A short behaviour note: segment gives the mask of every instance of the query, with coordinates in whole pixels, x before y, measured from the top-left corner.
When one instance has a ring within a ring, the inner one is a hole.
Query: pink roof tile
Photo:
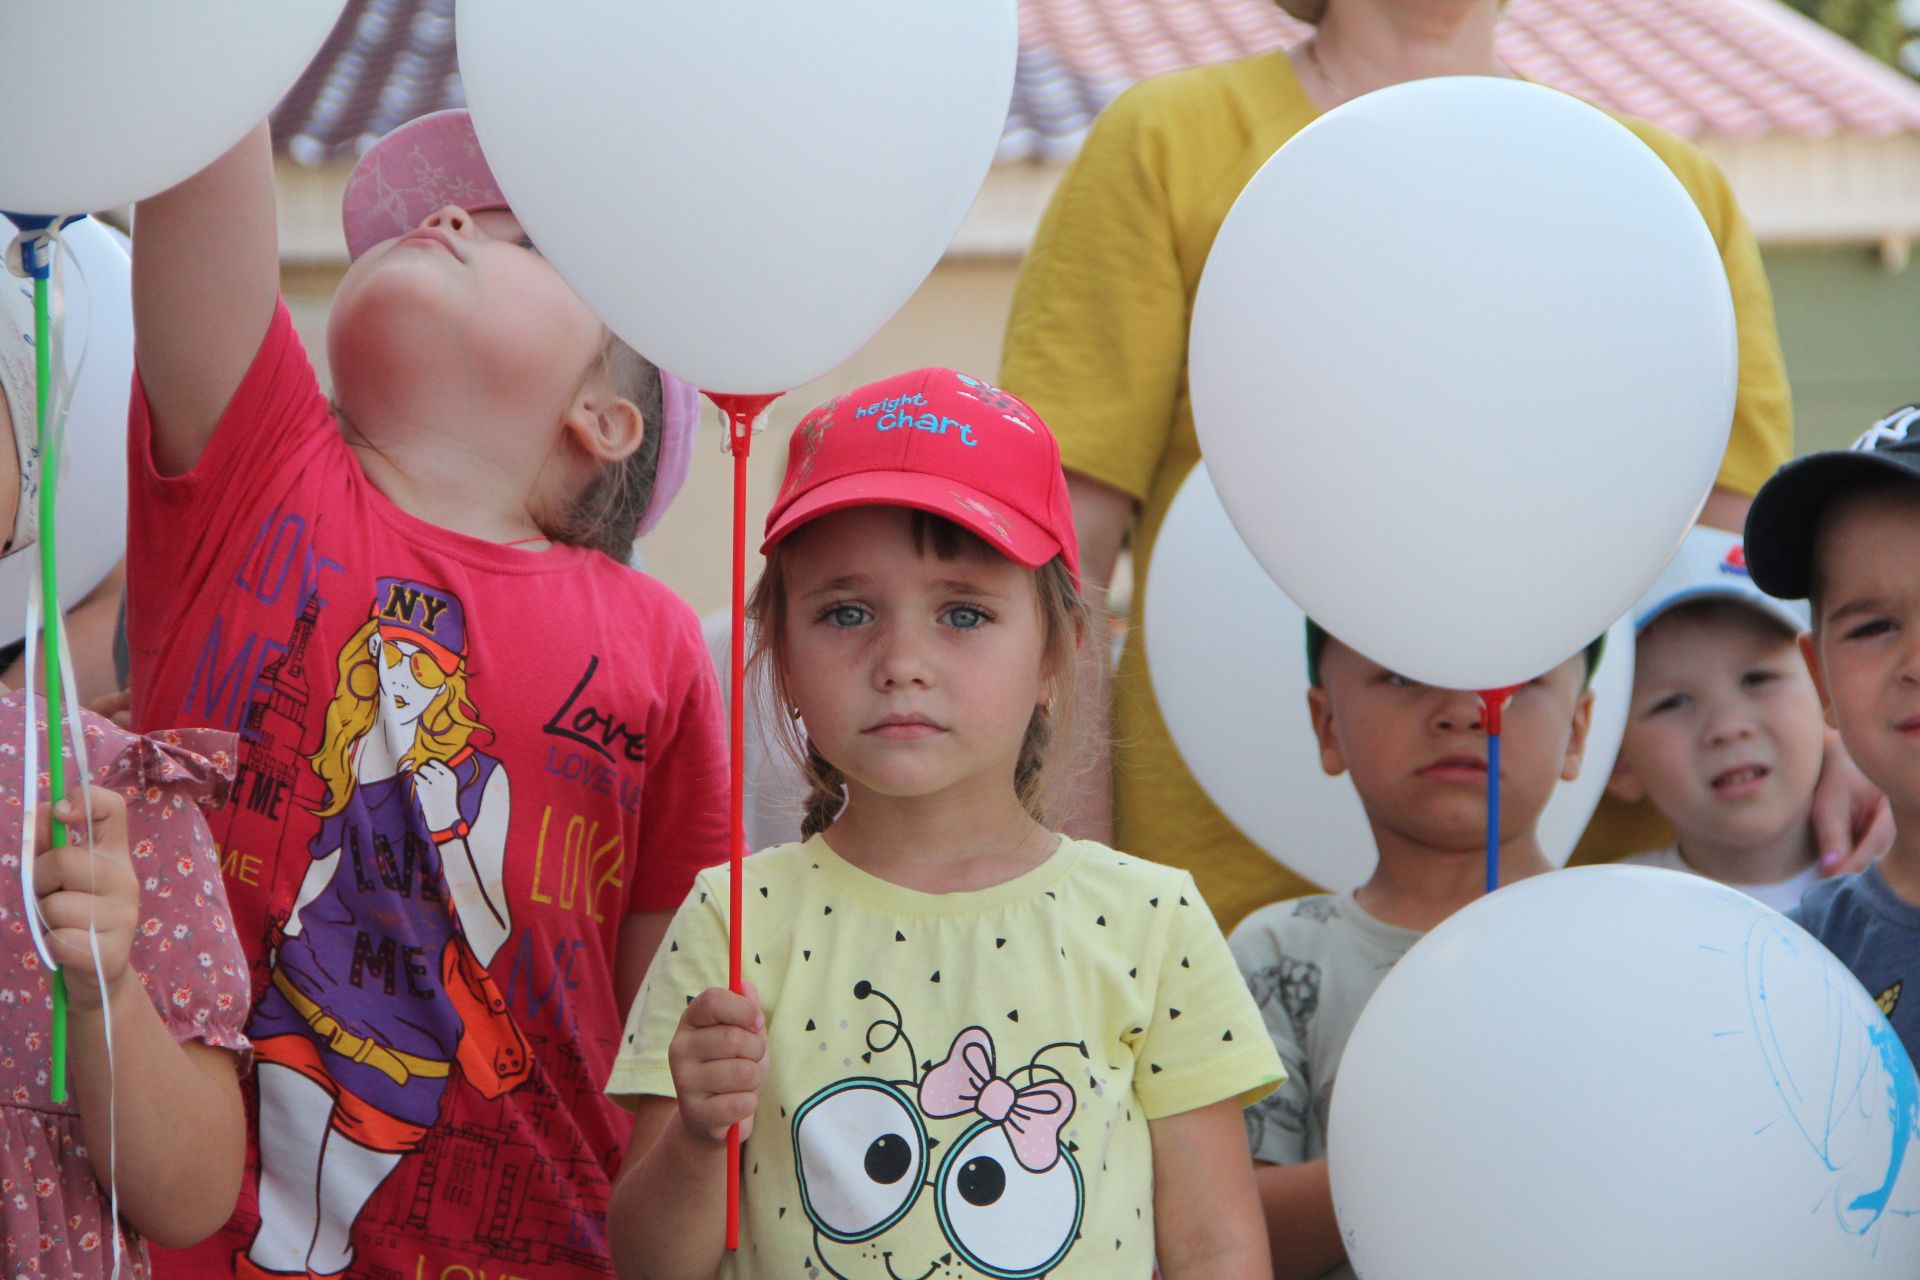
[[[1518,73],[1615,110],[1640,115],[1689,138],[1920,134],[1920,86],[1774,0],[1511,0],[1498,37],[1500,53]],[[1021,61],[1000,156],[1002,160],[1069,156],[1100,109],[1126,86],[1148,76],[1268,50],[1298,40],[1306,31],[1267,0],[1021,0]],[[409,117],[462,102],[453,44],[453,0],[354,0],[312,67],[275,113],[276,139],[295,158],[307,164],[349,153]]]

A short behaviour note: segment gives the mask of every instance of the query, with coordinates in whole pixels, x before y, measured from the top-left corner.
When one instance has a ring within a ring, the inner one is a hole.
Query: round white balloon
[[[0,34],[0,119],[10,122],[0,170],[0,209],[22,213],[59,214],[106,209],[155,194],[194,174],[228,149],[269,113],[318,51],[342,11],[344,0],[194,0],[190,5],[109,0],[32,0],[7,6]]]
[[[1365,1280],[1615,1280],[1624,1276],[1757,1280],[1906,1280],[1920,1271],[1920,1153],[1914,1146],[1920,1092],[1908,1055],[1876,1004],[1837,960],[1795,924],[1740,892],[1694,875],[1635,867],[1588,867],[1553,873],[1505,888],[1445,921],[1403,958],[1366,1005],[1341,1060],[1328,1131],[1332,1192],[1351,1261]]]
[[[129,259],[123,239],[107,225],[90,219],[68,226],[60,236],[67,260],[63,274],[66,329],[63,354],[70,371],[79,365],[68,417],[66,453],[62,461],[56,505],[59,596],[62,608],[71,608],[100,582],[125,553],[127,525],[127,414],[133,367],[133,339]],[[0,643],[14,643],[23,637],[30,584],[41,568],[37,548],[0,559]],[[16,294],[0,315],[31,317],[31,282],[0,271],[0,286]],[[18,228],[0,216],[0,240],[10,240]],[[0,448],[13,448],[12,434],[0,430]]]
[[[957,232],[993,160],[1010,100],[1017,48],[1017,0],[827,0],[803,5],[780,0],[571,0],[559,6],[511,0],[463,0],[456,12],[462,74],[477,132],[500,184],[531,236],[581,295],[626,342],[686,381],[719,393],[785,392],[818,376],[857,351],[911,295]]]
[[[1212,248],[1195,304],[1190,340],[1190,390],[1201,443],[1228,512],[1264,567],[1312,615],[1377,661],[1427,683],[1474,690],[1515,684],[1561,661],[1623,614],[1669,559],[1711,488],[1726,442],[1737,382],[1737,339],[1729,290],[1715,242],[1682,185],[1650,149],[1606,114],[1555,91],[1518,81],[1445,76],[1400,85],[1358,98],[1307,127],[1270,159],[1240,195]]]
[[[1305,614],[1263,571],[1235,530],[1202,463],[1187,479],[1169,510],[1155,544],[1144,596],[1145,650],[1156,701],[1182,758],[1209,797],[1245,835],[1283,865],[1328,891],[1343,892],[1365,883],[1377,862],[1371,830],[1350,779],[1325,775],[1306,705]],[[1550,861],[1564,865],[1601,798],[1623,733],[1631,697],[1635,638],[1630,619],[1615,622],[1594,681],[1595,700],[1583,767],[1578,781],[1558,785],[1539,822],[1540,845]]]

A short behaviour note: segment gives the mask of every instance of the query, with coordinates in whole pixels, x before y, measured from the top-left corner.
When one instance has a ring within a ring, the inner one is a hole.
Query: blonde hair
[[[1046,707],[1035,707],[1027,726],[1015,770],[1016,797],[1038,823],[1046,821],[1046,792],[1054,781],[1045,774],[1055,746],[1071,739],[1075,716],[1076,658],[1079,644],[1090,632],[1091,614],[1063,559],[1057,557],[1033,572],[1043,628],[1043,669],[1052,675],[1056,691]],[[801,769],[808,785],[801,826],[803,839],[826,829],[836,819],[845,799],[845,776],[802,735],[791,695],[782,645],[789,606],[782,543],[775,545],[747,604],[754,640],[749,660],[756,677],[750,685],[766,691],[775,704],[761,709],[763,719]],[[941,517],[916,510],[911,513],[913,541],[920,552],[948,561],[967,556],[997,556],[1001,553],[969,531]]]
[[[339,654],[337,689],[327,711],[322,746],[308,759],[328,787],[328,805],[315,813],[325,819],[345,809],[357,785],[354,767],[354,748],[376,725],[380,707],[379,670],[369,645],[381,622],[373,617],[356,632]],[[445,682],[417,723],[413,742],[400,761],[415,768],[431,760],[447,762],[465,751],[474,732],[492,733],[476,716],[467,697],[465,664],[447,674]]]

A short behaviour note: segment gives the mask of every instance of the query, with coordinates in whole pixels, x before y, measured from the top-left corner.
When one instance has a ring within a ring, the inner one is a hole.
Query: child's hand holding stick
[[[126,800],[110,789],[88,788],[84,811],[78,794],[39,808],[36,818],[34,885],[45,922],[47,947],[69,979],[73,1092],[94,1173],[103,1186],[117,1187],[120,1215],[142,1235],[165,1247],[183,1247],[207,1236],[225,1220],[235,1202],[243,1162],[244,1124],[232,1054],[196,1040],[177,1043],[133,965],[133,946],[141,912],[140,882],[131,860]],[[66,845],[53,847],[50,816],[68,826]]]
[[[129,965],[139,906],[139,885],[130,861],[126,804],[120,795],[100,787],[87,791],[88,810],[85,819],[77,794],[40,808],[36,820],[34,884],[46,930],[45,939],[52,955],[69,977],[69,1000],[74,1011],[95,1010],[129,981],[138,985]],[[51,847],[50,815],[67,825],[67,842],[60,848]],[[98,937],[99,966],[97,971],[89,931]]]
[[[766,1021],[751,983],[743,996],[722,988],[709,989],[695,998],[685,1011],[669,1050],[669,1064],[673,1075],[681,1123],[693,1137],[724,1145],[730,1127],[738,1123],[743,1143],[751,1133],[759,1092],[768,1078]]]

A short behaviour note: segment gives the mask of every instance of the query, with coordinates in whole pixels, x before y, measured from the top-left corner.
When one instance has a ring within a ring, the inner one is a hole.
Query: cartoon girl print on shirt
[[[511,915],[501,882],[511,799],[502,762],[475,745],[489,734],[467,692],[468,619],[458,598],[427,583],[383,577],[369,618],[339,653],[337,686],[312,766],[328,788],[307,871],[274,956],[270,982],[248,1028],[256,1046],[261,1139],[260,1228],[238,1267],[239,1276],[333,1276],[352,1263],[352,1225],[373,1194],[406,1154],[424,1147],[457,1064],[466,1083],[494,1097],[515,1087],[527,1074],[527,1047],[485,969],[511,933]]]
[[[815,1093],[793,1113],[792,1139],[803,1208],[814,1229],[815,1256],[835,1280],[916,1280],[924,1276],[1033,1280],[1051,1273],[1072,1250],[1084,1215],[1085,1181],[1063,1134],[1075,1108],[1075,1093],[1061,1072],[1040,1062],[1052,1050],[1086,1051],[1077,1043],[1048,1044],[1003,1077],[991,1034],[976,1025],[957,1034],[944,1061],[929,1065],[917,1081],[862,1077],[838,1080]],[[899,1046],[911,1065],[918,1063],[895,1002],[864,980],[854,988],[855,999],[879,998],[892,1012],[869,1025],[865,1038],[873,1057]],[[942,1138],[930,1133],[928,1121],[959,1121],[959,1131]]]

